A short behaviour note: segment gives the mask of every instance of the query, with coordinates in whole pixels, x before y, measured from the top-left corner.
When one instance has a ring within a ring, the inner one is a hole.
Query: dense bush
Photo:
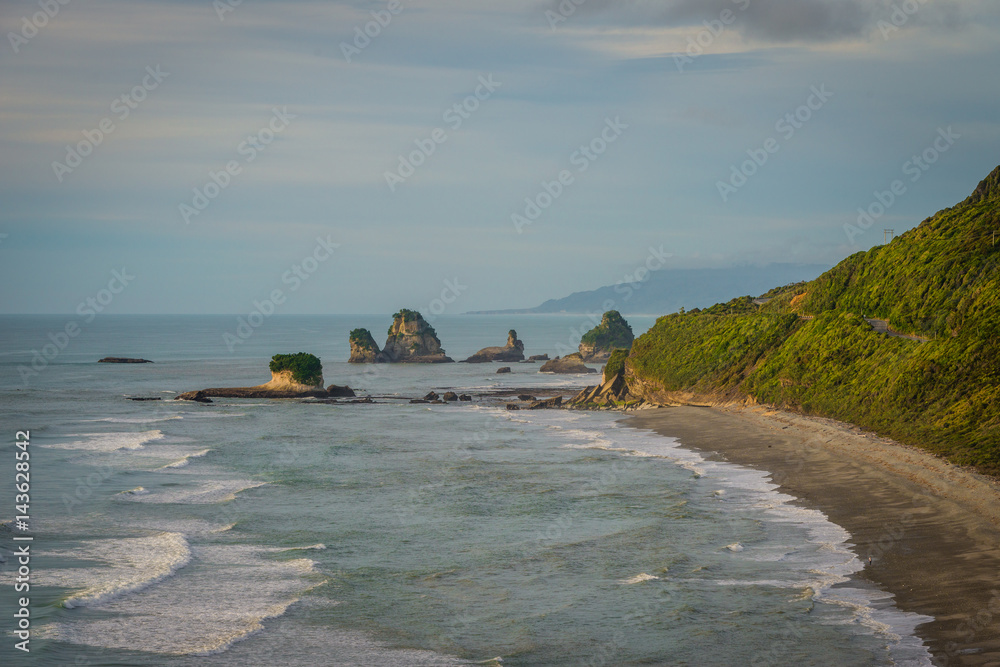
[[[604,313],[601,323],[583,335],[581,339],[581,343],[595,346],[597,350],[618,349],[629,349],[634,341],[634,333],[627,321],[615,310],[611,310]]]
[[[314,386],[322,383],[322,365],[320,359],[310,353],[300,353],[284,355],[279,354],[274,356],[271,361],[269,367],[272,373],[291,371],[292,377],[295,381],[305,385]]]
[[[780,407],[841,419],[944,455],[957,463],[975,465],[987,472],[1000,473],[1000,248],[993,236],[1000,226],[1000,167],[963,204],[942,211],[886,245],[852,255],[812,282],[771,290],[771,302],[758,306],[747,296],[697,312],[664,317],[636,342],[626,364],[638,379],[654,382],[667,390],[704,392],[735,391]],[[894,330],[925,336],[927,343],[876,333],[864,318],[886,319]]]

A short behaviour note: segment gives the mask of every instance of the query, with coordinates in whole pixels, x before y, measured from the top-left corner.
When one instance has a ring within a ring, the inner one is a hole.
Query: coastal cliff
[[[464,360],[464,363],[484,363],[493,361],[504,362],[518,362],[524,360],[524,345],[522,341],[518,340],[516,331],[512,329],[508,333],[508,337],[505,346],[499,347],[490,347],[484,348],[468,358]]]
[[[648,332],[636,339],[625,363],[625,378],[631,395],[651,403],[710,405],[755,402],[797,412],[841,420],[995,474],[1000,473],[1000,377],[996,370],[1000,347],[1000,250],[995,238],[1000,211],[1000,166],[966,200],[927,219],[887,244],[852,255],[814,281],[778,287],[757,299],[746,296],[710,308],[662,316]]]
[[[579,345],[579,352],[583,360],[589,362],[602,362],[607,360],[616,349],[628,349],[632,346],[634,339],[634,334],[631,327],[618,311],[611,310],[604,313],[600,324],[584,334]]]

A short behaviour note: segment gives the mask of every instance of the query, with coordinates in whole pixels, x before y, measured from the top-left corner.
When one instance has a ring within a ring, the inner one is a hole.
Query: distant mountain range
[[[775,263],[763,266],[743,266],[721,269],[667,269],[650,272],[644,281],[630,283],[624,282],[590,291],[578,292],[562,298],[549,300],[534,308],[483,311],[474,311],[469,314],[600,313],[613,309],[625,314],[663,315],[684,309],[703,308],[741,296],[758,296],[776,286],[814,279],[832,267],[828,265]]]

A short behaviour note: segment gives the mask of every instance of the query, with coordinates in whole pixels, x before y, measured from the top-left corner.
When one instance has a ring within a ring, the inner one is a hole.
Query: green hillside
[[[1000,235],[1000,166],[963,203],[940,212],[886,245],[853,255],[815,280],[771,291],[762,306],[746,296],[708,309],[662,317],[648,333],[637,339],[626,365],[630,383],[638,393],[650,393],[650,387],[715,395],[747,396],[778,407],[840,419],[947,456],[954,462],[975,465],[986,472],[1000,473],[1000,292],[1000,245],[995,245],[994,234]],[[918,337],[924,341],[876,332],[866,318],[886,320],[891,331]]]

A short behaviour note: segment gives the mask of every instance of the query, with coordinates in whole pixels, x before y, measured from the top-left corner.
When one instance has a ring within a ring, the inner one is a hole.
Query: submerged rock
[[[449,391],[442,396],[442,400],[445,402],[456,402],[460,399],[456,393]]]
[[[356,393],[348,386],[329,385],[326,389],[328,395],[332,398],[340,398],[347,397],[351,398],[356,397]]]
[[[501,367],[497,369],[496,373],[499,374],[504,374],[511,373],[511,367]]]

